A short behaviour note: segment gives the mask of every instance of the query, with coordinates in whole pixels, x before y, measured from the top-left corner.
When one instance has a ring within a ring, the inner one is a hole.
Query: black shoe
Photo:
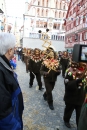
[[[41,88],[39,90],[41,91],[45,88]]]
[[[64,122],[65,126],[69,128],[71,128],[71,126],[69,122]]]
[[[31,84],[30,86],[29,84],[29,88],[32,88]]]
[[[47,97],[43,95],[44,100],[47,101]]]
[[[49,105],[49,108],[52,110],[54,110],[54,106],[53,105]]]

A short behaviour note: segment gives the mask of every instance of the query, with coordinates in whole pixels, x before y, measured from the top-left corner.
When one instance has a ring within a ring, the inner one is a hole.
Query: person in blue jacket
[[[14,55],[15,43],[15,36],[13,34],[9,33],[2,32],[1,34],[0,32],[0,130],[23,130],[23,125],[22,116],[24,107],[23,104],[23,99],[21,90],[17,79],[17,75],[13,70],[11,67],[10,62]]]
[[[16,69],[17,64],[15,63],[13,59],[12,60],[11,58],[10,63],[13,69]]]

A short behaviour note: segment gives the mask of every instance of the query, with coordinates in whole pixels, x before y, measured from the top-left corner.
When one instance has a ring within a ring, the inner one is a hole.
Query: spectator
[[[22,50],[19,46],[17,53],[18,53],[18,62],[21,58],[21,56]]]
[[[22,94],[19,84],[17,80],[17,74],[15,73],[11,67],[10,62],[10,61],[14,56],[15,42],[15,38],[13,34],[9,33],[2,32],[1,34],[0,32],[0,130],[23,130],[22,116],[23,110],[23,101]]]

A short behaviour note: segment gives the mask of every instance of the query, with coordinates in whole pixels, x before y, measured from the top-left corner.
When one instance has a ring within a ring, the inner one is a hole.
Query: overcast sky
[[[7,15],[12,16],[19,17],[23,17],[23,15],[25,8],[25,0],[4,0],[6,1]]]

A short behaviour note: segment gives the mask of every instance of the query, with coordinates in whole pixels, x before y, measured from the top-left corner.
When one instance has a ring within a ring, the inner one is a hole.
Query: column
[[[44,0],[44,5],[46,8],[46,0]]]
[[[40,0],[40,6],[42,6],[42,0]]]
[[[62,23],[60,23],[60,30],[62,30]]]
[[[39,21],[39,28],[40,26],[40,19]]]

